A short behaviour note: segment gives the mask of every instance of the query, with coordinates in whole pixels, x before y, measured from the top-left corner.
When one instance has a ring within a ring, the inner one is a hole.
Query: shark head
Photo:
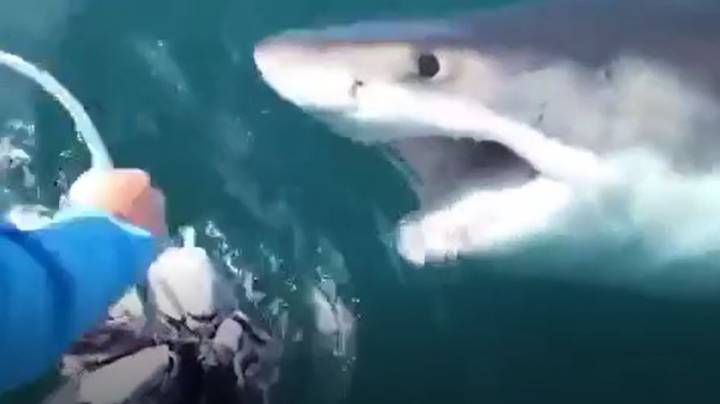
[[[683,7],[669,1],[650,3],[643,0],[621,7],[614,1],[536,3],[489,10],[453,18],[363,22],[305,30],[289,30],[266,38],[256,45],[254,59],[262,78],[279,96],[328,124],[335,132],[359,142],[381,145],[408,173],[422,207],[399,224],[396,241],[401,254],[416,265],[491,250],[541,232],[553,223],[584,189],[595,189],[623,177],[611,163],[613,157],[635,149],[652,153],[677,172],[705,171],[717,160],[717,149],[707,149],[708,140],[720,123],[717,95],[720,63],[712,57],[707,33],[716,31],[710,17],[718,15],[716,6],[712,14],[698,5]]]

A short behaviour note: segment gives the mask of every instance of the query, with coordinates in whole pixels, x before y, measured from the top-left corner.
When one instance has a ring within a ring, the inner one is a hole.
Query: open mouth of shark
[[[393,160],[398,162],[416,193],[420,202],[420,209],[404,218],[397,229],[396,246],[400,254],[409,261],[418,264],[447,261],[460,255],[489,249],[511,240],[513,236],[537,226],[537,221],[523,217],[519,204],[528,202],[527,198],[538,200],[544,198],[541,194],[532,191],[542,174],[529,162],[521,157],[510,148],[500,142],[436,135],[391,141],[384,145]]]
[[[469,190],[500,191],[507,188],[518,187],[536,179],[539,173],[530,163],[519,156],[511,149],[501,143],[493,141],[479,141],[468,138],[455,138],[440,136],[427,136],[387,142],[386,146],[392,157],[401,164],[418,195],[426,207],[445,204],[460,197]]]
[[[550,179],[530,162],[517,154],[514,150],[500,142],[467,138],[457,138],[440,134],[386,142],[383,146],[404,171],[418,197],[420,208],[407,216],[399,223],[396,234],[396,249],[406,260],[419,265],[450,261],[462,256],[494,251],[544,228],[551,223],[555,214],[567,206],[572,197],[571,186],[563,182]]]

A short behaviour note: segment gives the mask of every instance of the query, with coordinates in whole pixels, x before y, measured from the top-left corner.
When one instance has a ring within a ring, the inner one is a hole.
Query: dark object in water
[[[86,403],[165,403],[173,404],[210,403],[269,403],[269,388],[278,381],[278,362],[282,349],[279,341],[251,322],[243,312],[236,311],[223,316],[217,314],[200,318],[187,317],[179,320],[161,314],[149,330],[144,318],[111,319],[83,336],[64,357],[61,371],[68,380],[47,400],[47,404]]]

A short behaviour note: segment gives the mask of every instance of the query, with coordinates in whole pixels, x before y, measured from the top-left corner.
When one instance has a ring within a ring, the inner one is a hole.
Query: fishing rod
[[[91,156],[91,170],[109,170],[113,168],[113,163],[109,153],[97,129],[81,103],[60,83],[50,74],[31,63],[16,55],[0,50],[0,64],[32,80],[59,102],[72,118],[76,132],[87,147]]]

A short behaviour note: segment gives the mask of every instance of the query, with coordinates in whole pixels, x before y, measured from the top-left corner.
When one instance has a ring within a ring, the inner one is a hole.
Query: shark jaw
[[[421,202],[420,210],[406,217],[398,226],[396,240],[398,252],[411,263],[418,265],[454,260],[458,257],[487,253],[502,249],[547,230],[570,205],[579,192],[610,183],[614,176],[610,167],[590,151],[560,143],[521,122],[500,115],[470,100],[420,92],[409,92],[397,87],[368,85],[356,91],[357,103],[349,119],[387,135],[382,142],[409,170],[411,180]],[[433,135],[416,136],[425,132]]]
[[[444,94],[386,81],[359,81],[329,64],[293,64],[298,56],[294,43],[280,38],[269,38],[257,46],[254,54],[256,65],[265,82],[281,96],[327,124],[336,132],[363,143],[384,146],[406,171],[420,201],[420,209],[399,222],[396,234],[396,249],[407,261],[418,266],[452,260],[459,256],[480,254],[503,248],[541,232],[549,226],[582,189],[595,188],[612,180],[614,173],[599,157],[589,150],[564,144],[523,122],[497,113],[471,98],[451,97]]]

